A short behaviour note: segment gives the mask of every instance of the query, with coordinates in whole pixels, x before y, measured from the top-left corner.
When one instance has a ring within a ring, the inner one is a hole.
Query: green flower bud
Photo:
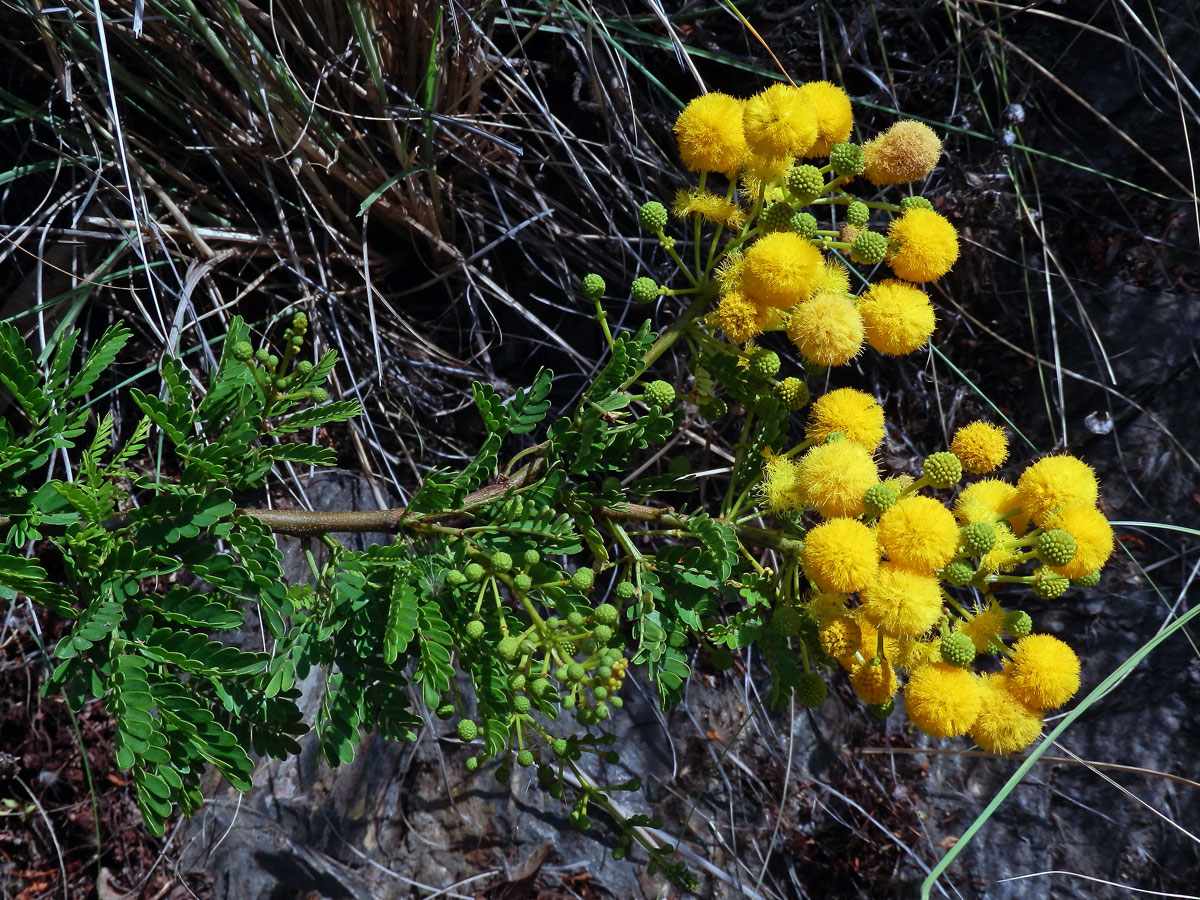
[[[1045,601],[1057,599],[1063,595],[1070,585],[1070,580],[1066,577],[1054,572],[1046,566],[1039,566],[1033,573],[1035,580],[1031,586],[1034,596]]]
[[[963,586],[969,584],[975,575],[975,570],[966,562],[960,560],[956,560],[947,564],[942,571],[942,578],[952,585],[959,586]]]
[[[536,565],[541,559],[540,553],[535,549],[527,549],[523,554],[522,558],[525,565],[530,566]]]
[[[1076,544],[1072,536],[1067,532],[1061,529],[1053,529],[1039,534],[1036,547],[1038,556],[1045,564],[1058,567],[1066,565],[1072,561],[1076,551]]]
[[[1004,620],[1004,628],[1007,633],[1014,637],[1019,638],[1027,636],[1031,633],[1033,624],[1030,615],[1026,612],[1022,610],[1014,610],[1007,613]]]
[[[523,749],[517,753],[517,762],[520,767],[527,767],[533,765],[534,761],[534,754],[528,749]]]
[[[497,572],[507,572],[512,569],[513,564],[513,560],[510,554],[504,551],[498,551],[491,557],[490,564],[493,570]]]
[[[749,363],[749,368],[752,374],[761,379],[769,379],[774,377],[779,371],[781,364],[780,358],[776,352],[763,348],[756,351],[751,357]]]
[[[260,348],[254,352],[254,359],[260,363],[265,364],[270,360],[270,352],[265,348]]]
[[[879,517],[895,503],[898,497],[897,492],[893,486],[885,483],[879,483],[868,488],[864,495],[864,509],[867,515],[873,517]]]
[[[635,279],[631,286],[631,296],[634,301],[641,304],[648,304],[654,302],[658,297],[660,293],[659,285],[652,279],[648,277],[643,276]]]
[[[509,688],[514,691],[521,691],[525,687],[526,681],[526,676],[521,672],[513,672],[508,678],[507,683]]]
[[[465,759],[465,766],[468,772],[473,772],[477,771],[480,765],[480,761],[477,757],[473,756]]]
[[[479,619],[473,619],[466,624],[466,636],[473,641],[477,641],[483,637],[485,630],[484,624]]]
[[[669,382],[662,380],[654,380],[644,388],[643,399],[651,407],[662,409],[669,407],[675,401],[676,393],[674,388]]]
[[[250,343],[246,341],[240,341],[233,346],[232,351],[234,358],[240,361],[247,362],[254,357],[254,351]]]
[[[517,696],[513,700],[513,708],[516,713],[523,715],[529,712],[531,706],[531,702],[529,697],[522,694]]]
[[[608,692],[606,688],[602,686],[597,686],[593,688],[593,695],[598,700],[604,700],[608,697]]]
[[[595,573],[590,567],[579,567],[572,575],[570,579],[570,583],[573,588],[582,592],[587,592],[591,590],[594,583]]]
[[[597,643],[602,645],[607,643],[612,640],[614,632],[612,628],[606,625],[600,624],[594,626],[592,633],[593,638]]]
[[[457,724],[456,729],[459,739],[465,743],[469,743],[475,740],[478,735],[478,726],[471,719],[462,719]]]
[[[328,394],[325,388],[319,387],[313,387],[309,393],[311,401],[318,404],[323,403],[328,399]]]
[[[569,626],[573,629],[578,629],[583,626],[585,619],[584,615],[578,611],[572,610],[568,615],[566,620]]]
[[[525,573],[521,573],[514,576],[513,583],[515,590],[521,593],[526,593],[532,588],[532,580],[531,576]]]
[[[511,777],[511,770],[506,766],[500,766],[495,770],[494,775],[495,780],[500,783],[507,783]]]
[[[700,413],[709,421],[717,421],[725,417],[728,413],[728,404],[721,398],[713,397],[699,407]]]
[[[801,631],[804,618],[802,614],[796,607],[788,605],[780,605],[774,611],[771,624],[776,634],[792,637],[798,637]]]
[[[308,318],[304,312],[298,312],[294,314],[291,325],[293,330],[299,333],[302,333],[306,331],[308,327]]]
[[[962,530],[963,542],[972,555],[978,557],[984,557],[994,548],[996,541],[996,533],[994,528],[990,523],[981,521],[968,524]]]
[[[538,677],[529,686],[529,692],[535,698],[540,699],[545,696],[550,687],[550,683],[547,679]]]
[[[466,583],[466,577],[464,573],[457,569],[447,569],[444,576],[445,583],[451,587],[458,587]]]
[[[825,179],[819,169],[811,165],[800,165],[791,167],[784,176],[784,183],[788,191],[802,201],[810,201],[820,195],[825,187]]]
[[[637,591],[633,583],[626,581],[622,581],[617,584],[615,588],[615,592],[618,598],[625,600],[631,599]],[[615,618],[613,622],[609,622],[603,618],[598,618],[599,621],[605,622],[605,624],[614,624]],[[598,616],[602,615],[601,608],[597,606],[596,615]],[[604,615],[609,615],[605,611]],[[616,611],[614,607],[614,615]],[[603,606],[608,604],[601,604]]]
[[[561,758],[567,757],[569,752],[569,742],[565,739],[561,738],[557,738],[551,741],[551,751],[557,756]]]
[[[792,231],[806,238],[810,239],[815,236],[819,228],[819,224],[816,218],[810,213],[802,211],[794,214],[790,219],[789,224]]]
[[[586,676],[586,671],[580,663],[572,663],[568,664],[566,673],[568,681],[577,682],[582,681]]]
[[[940,645],[940,652],[944,661],[952,665],[964,668],[972,663],[976,655],[975,645],[968,635],[961,633],[952,633],[943,638]]]
[[[939,489],[949,488],[958,483],[962,476],[962,468],[960,460],[952,452],[944,451],[932,454],[926,458],[923,464],[923,473],[932,487]]]
[[[310,376],[314,368],[312,363],[306,359],[298,363],[295,370],[297,375],[302,378],[306,378]]]
[[[619,709],[623,707],[623,701],[621,697],[617,696],[614,696],[609,699],[609,703],[615,708]]]
[[[845,218],[847,223],[856,227],[862,227],[867,225],[870,215],[870,209],[864,202],[856,200],[848,205],[845,212]]]
[[[585,275],[582,281],[582,289],[585,296],[588,300],[593,301],[599,300],[605,292],[606,286],[602,277],[595,273],[590,273]]]
[[[889,698],[885,703],[876,705],[869,705],[868,709],[872,716],[879,719],[886,719],[894,710],[895,705],[894,698]]]
[[[472,583],[479,583],[485,576],[486,572],[483,566],[475,561],[467,565],[463,570],[466,580]]]
[[[851,245],[850,252],[851,259],[858,264],[873,265],[881,262],[885,259],[888,249],[888,242],[886,237],[880,233],[867,230],[863,230],[856,235]]]
[[[444,703],[435,708],[435,715],[442,720],[448,720],[454,716],[456,710],[453,703]]]
[[[823,704],[827,696],[827,687],[825,681],[817,672],[807,672],[800,674],[795,688],[796,696],[805,708],[818,708]]]
[[[852,143],[838,143],[832,148],[829,155],[829,161],[833,172],[839,176],[855,176],[862,173],[864,169],[864,158],[862,149],[859,145]]]
[[[933,210],[933,205],[929,200],[922,196],[909,196],[901,199],[899,205],[902,212],[917,208]]]
[[[657,233],[663,230],[668,220],[668,214],[664,205],[657,201],[652,200],[643,203],[639,209],[638,215],[639,223],[643,229],[651,233]]]
[[[267,366],[271,369],[275,369],[279,364],[279,357],[274,354],[269,354],[266,361]]]
[[[785,407],[793,411],[798,411],[808,404],[810,398],[810,394],[806,384],[798,378],[789,376],[781,381],[776,388],[776,394]]]
[[[596,677],[602,680],[606,680],[612,676],[613,671],[609,665],[601,665],[596,670]]]
[[[827,434],[823,442],[825,444],[831,444],[846,440],[847,440],[846,435],[841,432],[834,431]]]
[[[497,651],[501,658],[507,661],[514,661],[520,651],[521,639],[514,635],[509,635],[501,639],[497,646]]]
[[[760,217],[760,222],[766,231],[770,232],[790,230],[790,224],[794,211],[788,202],[779,201],[771,204],[764,209]]]
[[[1072,579],[1071,583],[1075,586],[1085,588],[1095,587],[1099,582],[1101,578],[1101,572],[1098,570],[1076,579]]]

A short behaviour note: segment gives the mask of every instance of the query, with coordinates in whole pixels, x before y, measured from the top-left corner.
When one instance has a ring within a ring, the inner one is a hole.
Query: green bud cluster
[[[1040,566],[1033,571],[1034,580],[1031,586],[1032,593],[1040,600],[1054,600],[1062,596],[1070,585],[1070,580],[1066,577],[1054,572],[1046,566]]]
[[[976,652],[974,643],[968,635],[961,633],[952,633],[943,638],[940,645],[940,653],[943,660],[952,665],[964,668],[971,665],[975,658]]]
[[[586,298],[591,301],[598,301],[603,295],[606,289],[606,285],[603,278],[599,275],[595,273],[590,273],[585,275],[582,281],[582,289]]]
[[[815,236],[819,228],[818,220],[810,213],[802,211],[793,214],[789,221],[789,226],[792,231],[806,238],[811,238]]]
[[[868,488],[864,495],[864,510],[869,517],[876,518],[880,516],[894,505],[898,497],[897,493],[894,487],[886,483],[878,483]]]
[[[909,196],[901,199],[899,205],[902,211],[906,211],[917,208],[931,210],[933,209],[933,205],[927,198],[920,196]]]
[[[867,265],[873,265],[881,262],[886,258],[888,250],[888,242],[886,237],[879,233],[865,230],[859,232],[851,243],[850,254],[852,260],[857,263]]]
[[[798,378],[789,376],[781,381],[776,388],[776,392],[780,400],[789,410],[796,411],[804,408],[810,400],[810,394],[807,385]]]
[[[639,223],[643,229],[653,234],[661,232],[668,222],[668,214],[664,204],[653,200],[642,204],[638,212]]]
[[[1036,545],[1038,557],[1049,566],[1061,567],[1067,565],[1074,557],[1076,549],[1075,541],[1069,533],[1061,529],[1054,529],[1044,532],[1038,536]]]
[[[798,165],[790,168],[784,176],[784,183],[788,191],[802,202],[806,202],[820,195],[825,187],[825,179],[817,167],[810,165]]]
[[[790,204],[781,201],[773,203],[766,207],[760,217],[760,221],[766,231],[770,232],[791,230],[791,221],[794,211]]]
[[[632,299],[639,304],[648,304],[653,302],[660,296],[660,289],[658,284],[653,279],[643,276],[635,279],[632,283],[630,291]]]
[[[973,522],[961,529],[963,543],[972,556],[982,557],[991,552],[996,542],[996,533],[994,528],[989,522]]]
[[[772,378],[777,374],[781,366],[780,356],[772,350],[760,348],[750,357],[749,366],[750,371],[754,376],[765,380]]]
[[[824,702],[827,696],[827,686],[825,680],[817,672],[803,672],[797,679],[795,690],[797,700],[806,708],[814,709],[820,707]]]
[[[645,386],[643,398],[647,405],[655,408],[664,409],[668,407],[674,402],[676,395],[675,389],[669,382],[662,380],[656,380]]]
[[[923,474],[929,485],[938,489],[947,489],[958,483],[962,477],[962,468],[960,459],[948,450],[932,454],[926,458],[923,464]]]
[[[870,217],[870,209],[864,202],[856,200],[848,205],[845,211],[845,216],[847,224],[857,227],[862,227],[867,225]]]
[[[859,145],[852,143],[842,143],[834,145],[829,154],[829,162],[832,170],[837,176],[848,177],[856,176],[864,172],[864,157],[862,149]]]

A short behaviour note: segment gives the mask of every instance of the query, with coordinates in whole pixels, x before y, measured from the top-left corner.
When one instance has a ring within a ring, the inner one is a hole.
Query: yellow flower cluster
[[[861,148],[847,142],[855,124],[850,101],[844,90],[826,81],[800,85],[776,84],[745,100],[714,92],[694,98],[680,114],[674,126],[681,159],[690,170],[701,173],[701,188],[680,193],[675,202],[676,215],[699,218],[733,232],[717,273],[720,296],[714,322],[729,340],[742,345],[767,330],[783,330],[806,360],[825,367],[846,364],[861,352],[864,344],[886,355],[905,355],[923,348],[935,329],[936,317],[929,296],[914,283],[933,281],[947,273],[959,255],[955,227],[929,206],[875,204],[895,214],[884,234],[860,227],[866,207],[859,202],[853,225],[823,231],[803,208],[822,195],[831,195],[821,202],[850,205],[856,200],[843,186],[860,174],[875,186],[909,183],[929,175],[941,156],[941,142],[931,128],[918,122],[901,120]],[[850,290],[846,259],[866,266],[885,261],[896,277],[884,279],[856,294]],[[704,188],[710,172],[730,179],[726,197]],[[821,168],[803,161],[827,156],[831,163]],[[745,201],[736,199],[739,185]]]
[[[1113,551],[1112,529],[1097,508],[1098,486],[1092,469],[1073,456],[1051,456],[1031,464],[1014,484],[986,477],[964,488],[951,506],[923,489],[951,490],[960,470],[984,476],[1003,464],[1009,451],[1003,429],[975,421],[955,432],[951,452],[930,456],[921,479],[882,478],[874,454],[884,436],[883,410],[870,395],[845,387],[826,394],[812,405],[802,454],[772,455],[764,467],[762,499],[769,511],[794,516],[813,510],[820,520],[805,533],[799,562],[814,591],[805,611],[816,622],[819,650],[850,672],[850,684],[865,703],[886,709],[902,689],[908,718],[925,733],[940,738],[967,735],[984,750],[1005,754],[1020,751],[1039,737],[1045,712],[1067,703],[1080,687],[1080,663],[1070,646],[1053,636],[1032,633],[1029,615],[1002,607],[994,592],[1010,584],[1023,584],[1040,600],[1057,599],[1074,578],[1088,584]],[[952,590],[969,584],[984,596],[982,602],[960,604]],[[974,666],[977,657],[1001,656],[1001,672],[981,673]],[[1030,575],[1009,574],[1030,561],[1036,567]]]

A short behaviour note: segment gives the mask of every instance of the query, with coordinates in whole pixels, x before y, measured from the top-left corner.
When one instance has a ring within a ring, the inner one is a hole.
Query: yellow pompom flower
[[[888,635],[900,638],[917,638],[931,628],[942,612],[942,600],[939,580],[930,575],[919,574],[902,568],[890,562],[880,564],[876,577],[860,593],[862,614],[873,624]]]
[[[890,355],[905,355],[923,347],[935,329],[936,322],[934,310],[928,295],[910,283],[896,279],[886,279],[875,283],[860,296],[856,305],[864,321],[867,343],[877,351]]]
[[[976,421],[959,428],[954,435],[950,449],[959,459],[965,471],[974,474],[984,474],[994,470],[1003,464],[1008,454],[1008,444],[1004,429],[982,421]]]
[[[1019,566],[1023,561],[1020,553],[1024,548],[1008,546],[1014,539],[1014,534],[1005,522],[992,522],[996,538],[996,542],[990,551],[980,559],[979,569],[986,574],[997,574],[1011,571]]]
[[[792,309],[788,323],[787,334],[800,352],[810,361],[827,366],[842,365],[857,355],[862,345],[865,331],[862,315],[847,295],[829,292],[819,292],[810,299],[799,304]]]
[[[751,153],[743,179],[743,187],[753,189],[746,192],[751,203],[756,202],[764,184],[775,185],[764,192],[764,200],[769,203],[784,199],[786,195],[782,187],[778,186],[778,182],[793,163],[792,158],[788,156],[776,157],[768,157]]]
[[[1100,570],[1111,556],[1115,546],[1112,528],[1105,516],[1095,506],[1068,506],[1055,513],[1048,514],[1045,524],[1046,529],[1063,529],[1075,540],[1075,555],[1065,566],[1051,567],[1053,571],[1069,578],[1079,578]]]
[[[843,89],[829,82],[817,81],[801,85],[799,89],[802,95],[810,101],[815,112],[817,123],[817,139],[804,156],[827,156],[834,145],[848,140],[853,127],[853,116],[850,99]]]
[[[742,120],[743,129],[748,146],[757,155],[773,159],[783,157],[804,156],[818,137],[818,125],[816,113],[810,100],[796,87],[785,84],[774,84],[744,102]]]
[[[674,128],[682,162],[688,169],[698,172],[708,171],[732,175],[745,164],[750,155],[742,125],[742,101],[723,93],[713,92],[695,98],[688,103],[677,119]]]
[[[970,737],[980,748],[989,752],[1008,755],[1024,749],[1036,740],[1042,730],[1042,716],[1019,701],[1007,690],[1008,676],[1002,673],[989,673],[982,677],[980,685],[981,702],[979,714],[968,733]]]
[[[1014,485],[995,479],[984,479],[966,487],[955,501],[955,515],[963,526],[982,521],[994,523],[1002,515],[1020,507],[1020,501],[1017,489]],[[1028,516],[1022,512],[1005,519],[1015,534],[1022,534],[1028,527]]]
[[[764,461],[761,490],[761,494],[770,511],[777,513],[797,512],[802,509],[799,473],[799,467],[795,461],[787,457],[772,455]]]
[[[879,481],[877,467],[870,451],[860,445],[848,440],[815,446],[807,451],[799,461],[796,475],[800,497],[804,506],[815,509],[825,518],[862,516],[864,493]]]
[[[800,235],[790,232],[775,232],[761,237],[750,246],[741,265],[741,287],[751,301],[760,306],[788,308],[809,298],[815,288],[823,270],[823,257],[819,250]]]
[[[678,191],[671,211],[678,217],[683,218],[693,215],[698,215],[708,222],[738,229],[744,224],[746,217],[745,211],[735,204],[714,193],[694,189]]]
[[[884,416],[882,408],[870,395],[852,388],[840,388],[824,394],[812,404],[805,433],[806,438],[815,442],[822,441],[832,433],[840,433],[850,440],[860,444],[873,452],[884,439]]]
[[[854,593],[870,582],[878,570],[880,553],[876,539],[870,528],[855,519],[835,518],[819,524],[807,533],[801,555],[805,573],[821,591],[835,593]]]
[[[849,616],[841,616],[824,622],[819,626],[818,636],[821,649],[828,655],[837,659],[849,657],[858,652],[862,644],[862,631],[857,622]]]
[[[966,634],[972,641],[978,654],[995,653],[1004,630],[1005,610],[993,600],[989,600],[983,607],[977,606],[969,620],[957,620],[953,628],[955,632]]]
[[[850,683],[855,692],[864,702],[874,705],[880,705],[892,698],[898,688],[898,681],[893,666],[885,659],[870,659],[855,666],[851,672]]]
[[[850,281],[849,272],[845,265],[836,259],[831,257],[825,260],[822,272],[816,288],[817,292],[830,292],[845,295],[850,293]]]
[[[935,499],[917,494],[899,499],[880,517],[877,528],[878,542],[889,559],[901,567],[922,574],[930,574],[943,566],[955,556],[959,540],[959,530],[952,513]]]
[[[717,308],[717,322],[721,330],[731,342],[741,344],[747,342],[762,333],[761,321],[762,311],[740,292],[735,290],[728,293],[719,300]]]
[[[935,662],[913,671],[904,690],[906,714],[916,727],[932,737],[947,738],[965,734],[977,719],[981,708],[982,693],[978,677],[972,671],[947,664]]]
[[[1058,455],[1044,458],[1028,466],[1017,480],[1018,504],[1034,523],[1041,526],[1053,508],[1081,505],[1095,506],[1098,499],[1098,483],[1093,470],[1084,462],[1070,455]]]
[[[889,223],[888,236],[892,246],[885,260],[899,278],[913,282],[923,282],[937,280],[947,273],[958,258],[959,250],[957,233],[953,225],[936,211],[914,206]]]
[[[940,640],[924,641],[909,639],[902,639],[897,641],[891,660],[896,668],[902,670],[914,670],[933,662],[941,660],[940,651]]]
[[[1013,658],[1005,661],[1005,672],[1009,675],[1008,690],[1013,696],[1030,707],[1041,710],[1053,709],[1067,703],[1080,687],[1080,663],[1075,653],[1067,644],[1055,637],[1045,634],[1031,634],[1018,641],[1013,648]]]
[[[843,594],[822,592],[818,591],[813,593],[803,607],[817,623],[822,623],[847,616],[848,612],[846,604],[847,596]]]
[[[942,150],[941,141],[930,126],[911,120],[900,120],[876,137],[863,145],[864,175],[876,186],[911,183],[927,176],[937,164]]]

